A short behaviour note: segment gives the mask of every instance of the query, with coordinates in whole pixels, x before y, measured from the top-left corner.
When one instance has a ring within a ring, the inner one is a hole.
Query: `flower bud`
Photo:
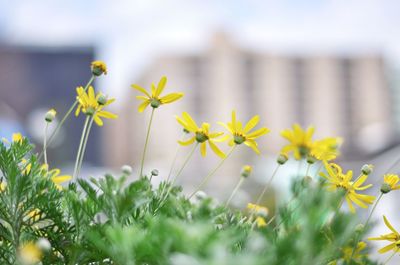
[[[252,167],[250,165],[246,165],[244,166],[243,167],[241,172],[241,176],[245,178],[249,177],[252,172]]]
[[[196,192],[196,193],[195,195],[196,199],[201,200],[205,200],[203,199],[207,198],[207,194],[203,191],[199,190],[201,191]]]
[[[381,186],[380,191],[385,194],[390,192],[392,190],[390,185],[386,183],[383,183]]]
[[[305,187],[309,185],[313,180],[313,178],[309,176],[305,176],[302,180],[302,185]]]
[[[364,225],[362,224],[358,224],[357,226],[356,224],[355,231],[356,233],[360,233],[363,232],[364,228]]]
[[[49,123],[50,123],[55,119],[56,113],[57,113],[55,109],[50,109],[45,115],[45,121]]]
[[[278,156],[277,161],[277,163],[281,165],[285,164],[288,160],[288,156],[286,154],[282,153]]]
[[[157,169],[153,169],[151,172],[151,175],[154,176],[158,176],[159,175],[159,171]]]
[[[105,105],[107,103],[108,99],[106,95],[102,94],[100,94],[97,100],[97,103],[100,105]]]
[[[93,61],[91,64],[91,70],[93,75],[98,76],[102,75],[103,74],[107,74],[107,69],[106,64],[102,61]]]
[[[46,252],[51,250],[51,244],[48,239],[44,238],[39,238],[37,242],[36,243],[37,247],[43,251]]]
[[[129,176],[130,175],[132,174],[132,167],[128,165],[123,165],[121,168],[122,173]]]
[[[366,164],[362,166],[361,171],[364,175],[368,175],[372,172],[373,168],[373,165],[369,164]]]
[[[313,164],[317,161],[316,160],[313,156],[309,155],[308,155],[306,160],[308,164]]]
[[[151,107],[154,108],[158,108],[161,104],[160,100],[156,99],[152,99],[150,103]]]
[[[92,107],[88,107],[85,111],[84,113],[89,116],[90,116],[94,115],[95,111],[96,110]]]

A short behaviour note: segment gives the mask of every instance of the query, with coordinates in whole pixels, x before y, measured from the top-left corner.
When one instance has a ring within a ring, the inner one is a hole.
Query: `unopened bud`
[[[48,239],[44,238],[39,238],[37,242],[36,243],[37,247],[43,251],[46,252],[51,250],[51,244]]]
[[[131,175],[132,173],[132,167],[128,165],[123,165],[121,168],[122,173],[126,175]]]
[[[308,164],[314,164],[316,161],[316,159],[312,156],[308,155],[306,160]]]
[[[106,95],[102,94],[100,94],[97,100],[97,103],[100,105],[105,105],[107,103],[108,99]]]
[[[364,228],[364,225],[362,224],[358,224],[357,226],[356,224],[355,231],[355,232],[359,233],[363,232]]]
[[[152,99],[150,103],[151,107],[154,108],[158,108],[161,104],[160,100],[156,99]]]
[[[309,185],[313,180],[313,178],[309,176],[305,176],[302,180],[302,185],[305,187]]]
[[[102,61],[93,61],[91,64],[91,70],[93,75],[98,76],[102,75],[103,74],[107,74],[107,69],[106,64]]]
[[[368,175],[372,172],[373,168],[373,165],[369,164],[366,164],[362,166],[361,171],[364,175]]]
[[[243,167],[241,172],[241,176],[245,178],[249,177],[252,172],[252,167],[248,165],[246,165],[244,166]]]
[[[383,183],[381,186],[380,191],[385,194],[390,192],[392,190],[390,185],[386,183]]]
[[[288,156],[285,154],[283,153],[279,155],[277,159],[277,163],[281,165],[285,164],[288,160]]]
[[[151,172],[151,175],[154,176],[158,176],[159,175],[159,171],[157,169],[153,169]]]
[[[90,116],[94,115],[95,111],[96,110],[92,107],[88,107],[85,112],[86,115]]]
[[[55,119],[56,113],[57,113],[55,109],[50,109],[47,113],[46,111],[45,117],[45,121],[49,123],[50,123]]]

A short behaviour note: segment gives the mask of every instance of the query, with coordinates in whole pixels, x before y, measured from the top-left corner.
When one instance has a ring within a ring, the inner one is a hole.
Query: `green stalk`
[[[47,140],[48,124],[49,124],[46,120],[46,124],[44,132],[43,150],[44,158],[44,162],[47,166],[48,165],[47,154]]]
[[[315,173],[314,178],[316,178],[317,177],[319,172],[321,171],[323,164],[322,162],[319,162],[319,165]]]
[[[168,182],[169,181],[172,174],[173,169],[175,165],[177,158],[180,147],[180,145],[178,142],[177,146],[173,160],[171,164],[168,176],[166,182]],[[184,137],[185,133],[183,133],[183,135],[179,138],[182,139]]]
[[[266,192],[271,184],[280,166],[280,164],[278,164],[270,178],[266,184],[264,188],[261,193],[257,199],[256,204],[258,205],[261,201]]]
[[[78,166],[77,172],[77,176],[79,176],[82,165],[85,152],[91,128],[93,124],[94,119],[92,115],[86,133],[85,138],[84,140],[82,149],[80,159]],[[93,115],[95,115],[94,113]]]
[[[142,157],[141,163],[140,176],[141,178],[143,175],[143,170],[145,158],[147,149],[148,143],[150,132],[151,127],[154,114],[155,108],[153,108],[151,114],[150,119],[147,130],[146,138],[143,152]]]
[[[226,201],[225,206],[226,208],[229,205],[232,199],[235,195],[241,186],[245,178],[246,177],[240,177],[240,179],[236,186],[235,187],[228,200]]]
[[[236,146],[235,144],[228,153],[212,171],[204,178],[200,184],[195,190],[188,198],[190,199],[201,189],[206,185],[209,180],[213,175],[223,164],[226,160],[232,153]]]
[[[61,128],[62,126],[70,115],[78,103],[78,102],[76,99],[75,101],[71,107],[69,109],[56,128],[50,136],[47,144],[50,145],[54,138],[57,134]],[[90,79],[84,88],[85,93],[89,87],[93,82],[95,78],[95,77],[93,74]],[[43,151],[38,155],[38,160],[40,160],[44,154]]]
[[[306,170],[305,177],[307,177],[311,166],[311,162],[310,164],[309,162]]]
[[[388,264],[391,259],[395,256],[396,252],[397,251],[393,251],[393,254],[382,264],[384,265]]]
[[[86,132],[88,125],[90,117],[91,116],[86,116],[86,117],[83,129],[79,146],[76,159],[73,176],[73,178],[74,180],[77,176],[77,171],[80,159],[82,147],[83,147],[83,143],[85,138]]]

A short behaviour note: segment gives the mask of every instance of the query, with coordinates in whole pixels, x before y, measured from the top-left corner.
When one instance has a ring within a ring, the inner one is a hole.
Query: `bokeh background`
[[[400,3],[396,0],[258,1],[167,0],[125,1],[86,0],[82,1],[21,0],[15,1],[0,0],[0,137],[10,138],[13,132],[20,132],[34,140],[39,150],[43,140],[44,124],[43,115],[50,108],[55,107],[61,118],[75,99],[75,87],[86,84],[90,76],[89,63],[95,59],[107,61],[108,74],[96,79],[95,87],[116,98],[118,102],[110,109],[119,115],[119,119],[106,121],[104,127],[93,129],[88,146],[82,176],[98,176],[105,172],[118,172],[122,165],[129,164],[137,171],[141,156],[149,112],[138,114],[135,93],[130,87],[133,82],[148,88],[165,74],[168,78],[167,90],[185,92],[184,99],[170,105],[163,106],[156,112],[146,166],[146,173],[156,167],[161,173],[154,181],[164,180],[168,174],[182,129],[173,117],[187,111],[198,121],[216,122],[229,120],[232,109],[236,109],[240,119],[246,120],[256,114],[261,115],[261,124],[273,130],[259,141],[263,154],[258,156],[245,146],[238,149],[205,189],[222,200],[229,195],[238,180],[242,164],[254,165],[255,172],[233,202],[240,207],[257,195],[275,167],[275,159],[284,142],[279,136],[279,132],[297,122],[303,126],[316,125],[316,137],[339,136],[345,138],[340,161],[345,169],[353,169],[357,174],[364,163],[374,163],[375,169],[370,182],[379,185],[382,175],[390,166],[395,174],[400,167],[391,165],[400,157],[400,80],[399,76],[400,54],[400,36],[398,32]],[[84,119],[72,117],[62,129],[57,139],[49,148],[50,165],[71,174]],[[215,154],[209,153],[205,159],[196,154],[178,181],[191,191],[218,162]],[[281,169],[266,199],[272,209],[276,198],[285,198],[290,179],[298,170],[297,164],[293,162]],[[398,195],[392,193],[383,199],[375,215],[378,221],[384,213],[399,226]],[[178,148],[178,169],[190,148]],[[385,232],[385,227],[379,227],[374,233]],[[214,129],[221,130],[220,126],[213,124]]]

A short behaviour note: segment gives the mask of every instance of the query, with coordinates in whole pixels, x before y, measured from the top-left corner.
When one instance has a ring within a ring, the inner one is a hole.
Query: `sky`
[[[352,53],[371,51],[382,53],[393,64],[400,62],[400,38],[397,28],[400,23],[398,13],[400,2],[395,0],[331,0],[323,1],[311,0],[307,1],[271,0],[258,1],[252,0],[204,0],[200,1],[188,0],[62,0],[0,0],[0,40],[12,45],[59,46],[71,46],[94,45],[97,52],[96,57],[107,62],[110,74],[101,85],[119,94],[142,72],[159,54],[174,52],[195,52],[207,47],[213,33],[217,31],[225,31],[241,46],[259,50],[283,52],[310,53],[326,52],[335,53]]]

